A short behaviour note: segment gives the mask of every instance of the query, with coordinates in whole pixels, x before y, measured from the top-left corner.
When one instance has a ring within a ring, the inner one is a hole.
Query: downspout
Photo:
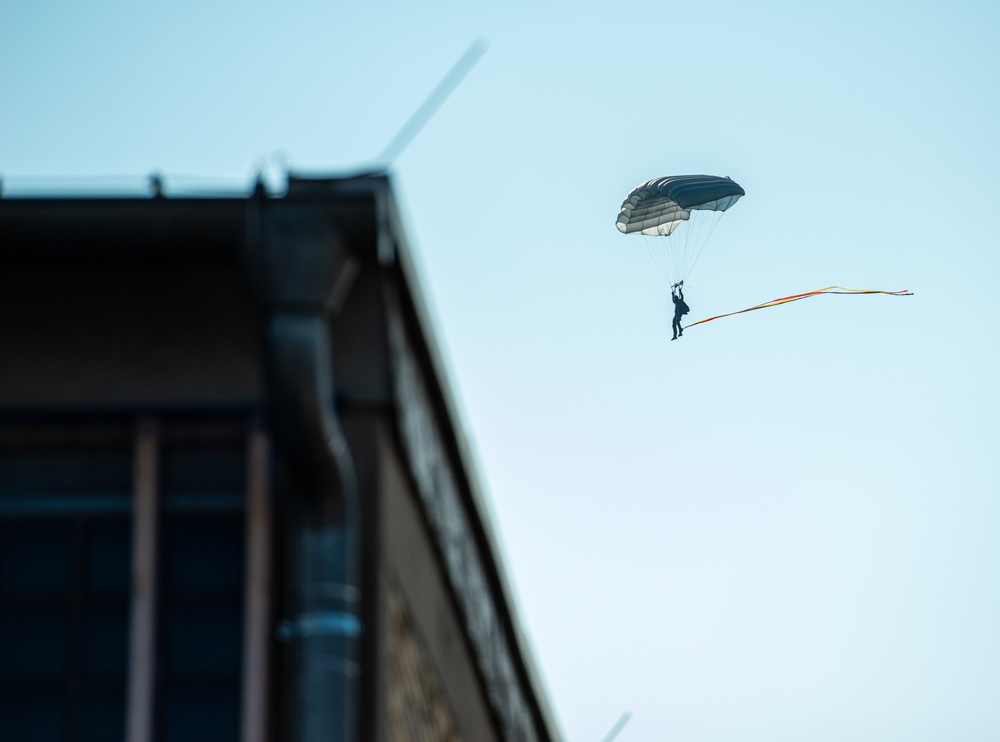
[[[357,661],[360,632],[360,527],[358,487],[350,452],[336,412],[330,328],[357,271],[357,265],[322,201],[269,199],[260,187],[249,203],[245,257],[250,283],[263,311],[263,348],[268,377],[268,403],[280,453],[288,464],[288,486],[282,494],[285,593],[280,607],[285,617],[276,628],[285,647],[286,687],[281,738],[298,742],[352,742],[357,738],[359,673]]]

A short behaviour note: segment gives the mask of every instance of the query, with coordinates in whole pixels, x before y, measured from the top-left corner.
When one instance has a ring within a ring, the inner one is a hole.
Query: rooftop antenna
[[[603,739],[602,742],[612,742],[617,736],[631,718],[631,712],[625,711]]]
[[[486,51],[488,45],[484,37],[476,39],[433,90],[382,152],[378,160],[386,170],[391,165],[458,86]]]

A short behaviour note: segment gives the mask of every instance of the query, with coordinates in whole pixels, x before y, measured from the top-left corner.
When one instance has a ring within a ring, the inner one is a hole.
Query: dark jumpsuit
[[[672,323],[673,335],[673,340],[683,334],[681,323],[683,315],[689,313],[689,306],[684,302],[683,289],[679,289],[677,293],[672,293],[672,300],[674,304],[674,315]]]

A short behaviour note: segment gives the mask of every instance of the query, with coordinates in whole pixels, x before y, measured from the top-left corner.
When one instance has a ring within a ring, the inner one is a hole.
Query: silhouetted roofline
[[[460,512],[467,513],[466,534],[454,534],[435,520],[433,498],[446,496],[427,487],[415,476],[425,510],[460,608],[465,611],[466,627],[494,710],[503,721],[504,710],[495,707],[504,699],[523,694],[540,739],[561,738],[519,617],[513,591],[505,571],[472,451],[463,429],[462,417],[450,386],[441,350],[435,335],[389,175],[381,171],[343,177],[289,177],[287,192],[270,195],[261,186],[242,196],[97,195],[9,196],[0,198],[0,258],[121,257],[215,255],[243,259],[251,223],[250,215],[261,199],[274,206],[319,202],[331,210],[351,244],[376,259],[395,287],[403,325],[389,328],[396,368],[397,430],[405,453],[415,445],[406,432],[409,422],[431,426],[453,481],[452,494],[460,503]],[[496,628],[503,637],[486,637],[508,647],[509,658],[496,661],[496,647],[474,646],[487,640],[468,625],[477,621]],[[477,606],[479,595],[461,594],[483,579],[493,607]],[[449,556],[464,549],[476,564],[449,564]],[[512,689],[494,688],[512,682]]]

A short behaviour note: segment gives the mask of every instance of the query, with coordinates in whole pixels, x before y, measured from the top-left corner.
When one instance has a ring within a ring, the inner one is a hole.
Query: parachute
[[[618,230],[624,234],[666,238],[655,240],[640,239],[640,242],[665,277],[672,283],[684,280],[693,268],[719,219],[723,213],[745,195],[744,189],[728,177],[704,175],[682,175],[653,179],[633,189],[622,204],[616,223]]]
[[[651,180],[633,189],[622,204],[616,223],[618,230],[626,235],[635,236],[673,286],[684,281],[693,268],[720,216],[746,194],[744,189],[728,177],[704,175],[666,176]],[[740,310],[713,316],[685,325],[684,329],[719,319],[822,295],[862,295],[880,294],[892,296],[913,296],[912,292],[868,289],[849,289],[837,286],[830,286],[821,289],[783,297]],[[648,240],[644,237],[670,238]]]

